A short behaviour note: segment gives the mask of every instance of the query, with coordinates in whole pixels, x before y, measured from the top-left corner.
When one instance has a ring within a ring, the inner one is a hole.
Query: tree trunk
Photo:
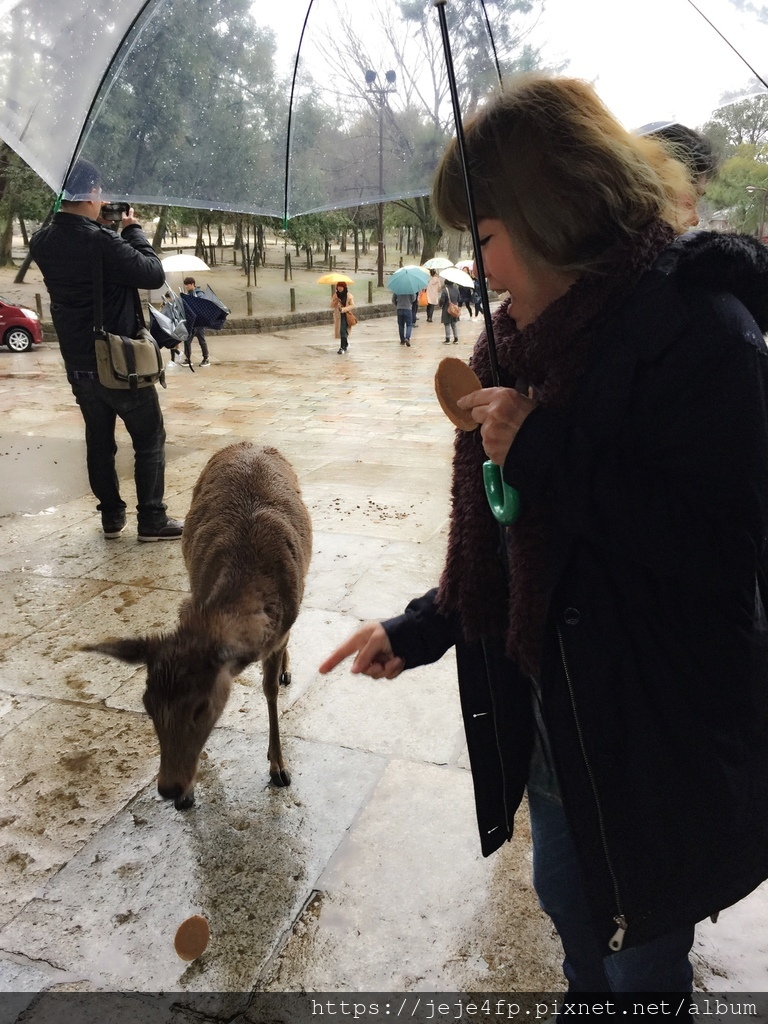
[[[452,263],[458,262],[461,258],[461,232],[451,229],[446,232],[447,244],[447,254]]]
[[[21,264],[14,279],[14,284],[20,284],[24,283],[25,275],[33,261],[32,255],[28,251],[27,255]]]
[[[25,222],[23,217],[19,216],[18,219],[19,223],[20,231],[25,248],[28,248],[29,244],[29,240]]]
[[[195,255],[199,258],[205,258],[205,245],[203,235],[205,224],[205,218],[204,214],[198,214],[197,219],[197,233],[195,245]]]
[[[435,256],[443,231],[440,225],[434,223],[431,225],[423,225],[423,242],[420,260],[421,265]]]
[[[152,242],[152,248],[158,254],[163,251],[162,245],[167,226],[167,215],[168,217],[167,207],[161,207],[158,222],[156,226]]]
[[[15,217],[14,213],[11,211],[0,218],[0,266],[3,267],[13,266],[12,253],[12,248],[13,230]]]

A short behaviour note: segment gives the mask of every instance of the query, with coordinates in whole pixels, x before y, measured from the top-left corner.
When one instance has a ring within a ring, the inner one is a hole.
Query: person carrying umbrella
[[[442,283],[436,269],[430,268],[430,278],[427,284],[426,289],[427,300],[426,313],[427,322],[433,322],[433,312],[435,307],[438,303],[442,287]]]
[[[412,602],[401,617],[364,625],[319,666],[324,673],[353,654],[352,672],[385,679],[438,659],[454,645],[482,850],[488,856],[509,840],[526,792],[531,824],[535,892],[561,937],[570,1006],[585,992],[631,993],[630,1006],[646,993],[691,993],[694,925],[743,898],[768,877],[768,349],[768,253],[756,238],[705,232],[683,234],[696,188],[687,170],[659,141],[627,133],[585,81],[534,74],[517,76],[466,125],[462,160],[455,140],[442,158],[433,186],[433,206],[444,225],[464,231],[471,220],[464,175],[473,183],[479,250],[489,287],[510,294],[492,316],[500,383],[494,387],[489,339],[481,334],[471,364],[483,387],[457,400],[479,427],[456,433],[448,551],[439,587]],[[521,515],[503,530],[489,512],[480,468],[487,457],[520,496]]]
[[[191,346],[193,338],[197,338],[201,349],[202,359],[200,366],[205,367],[210,366],[209,352],[204,325],[193,320],[191,329],[184,343],[184,358],[180,365],[191,365]],[[197,286],[195,278],[191,276],[184,277],[183,283],[185,294],[205,298],[205,291]]]
[[[439,303],[441,310],[441,319],[445,332],[444,344],[451,344],[451,332],[453,336],[453,343],[457,344],[459,339],[457,325],[460,318],[460,292],[458,284],[445,280],[440,294]],[[449,311],[449,307],[453,307],[457,312]]]
[[[348,348],[348,341],[350,326],[348,318],[355,304],[353,295],[348,289],[346,281],[337,281],[330,305],[333,310],[334,337],[341,341],[337,354],[347,354]]]
[[[417,298],[417,293],[407,292],[397,292],[393,294],[392,302],[396,307],[398,328],[400,344],[410,348],[410,339],[412,335],[413,321],[413,305]]]

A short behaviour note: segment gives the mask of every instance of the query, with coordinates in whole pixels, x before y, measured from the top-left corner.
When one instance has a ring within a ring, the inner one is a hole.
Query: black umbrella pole
[[[499,386],[500,379],[493,327],[489,306],[489,302],[478,229],[471,178],[469,171],[461,113],[445,9],[447,0],[433,0],[433,5],[437,8],[455,124],[457,143],[464,182],[477,277],[482,303],[493,386]]]

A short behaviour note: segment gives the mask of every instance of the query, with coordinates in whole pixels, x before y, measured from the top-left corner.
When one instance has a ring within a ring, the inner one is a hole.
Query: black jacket
[[[142,326],[141,307],[137,288],[150,289],[163,287],[165,276],[161,263],[138,224],[125,228],[121,236],[84,216],[59,211],[49,225],[36,232],[30,241],[30,252],[41,271],[50,296],[52,317],[67,369],[95,371],[92,250],[96,242],[102,254],[104,327],[109,332],[131,336]]]
[[[566,812],[581,860],[597,933],[607,944],[621,922],[625,947],[702,919],[744,897],[768,876],[768,649],[766,549],[768,534],[768,358],[762,332],[768,329],[768,250],[754,239],[699,233],[676,241],[601,330],[600,342],[567,411],[537,409],[524,421],[504,466],[504,479],[548,513],[556,569],[541,661],[542,703]],[[496,640],[466,644],[453,620],[438,613],[432,591],[411,604],[404,615],[385,624],[394,650],[410,667],[434,661],[455,643],[461,696],[483,853],[488,855],[512,836],[512,820],[524,793],[534,729],[529,684]]]

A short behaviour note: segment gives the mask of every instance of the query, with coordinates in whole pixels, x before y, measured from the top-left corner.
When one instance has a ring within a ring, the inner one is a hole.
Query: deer
[[[189,580],[190,596],[179,608],[179,621],[173,632],[87,644],[83,649],[148,667],[143,705],[152,720],[161,747],[157,789],[162,798],[173,801],[176,810],[186,810],[195,804],[194,783],[202,750],[227,703],[234,679],[249,665],[260,661],[269,722],[268,755],[270,783],[277,787],[290,786],[291,778],[282,754],[278,718],[278,686],[290,682],[288,638],[300,608],[312,549],[312,523],[293,467],[277,449],[242,441],[221,449],[210,458],[196,481],[181,540],[182,554]]]

